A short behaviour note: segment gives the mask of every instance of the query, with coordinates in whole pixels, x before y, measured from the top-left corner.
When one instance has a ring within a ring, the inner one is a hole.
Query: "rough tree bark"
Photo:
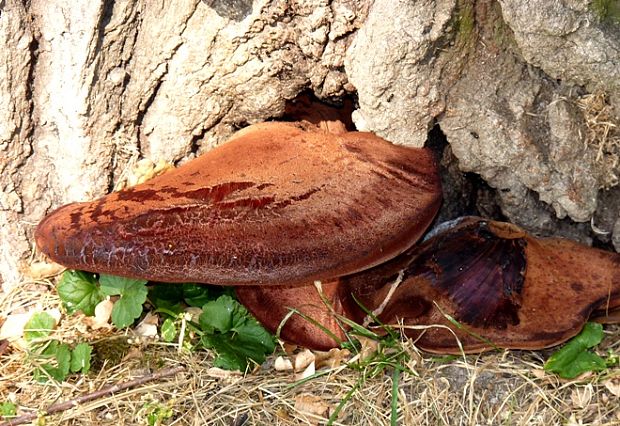
[[[593,9],[587,0],[521,2],[509,0],[239,0],[117,1],[0,0],[0,280],[8,286],[20,281],[33,252],[31,237],[34,226],[45,213],[64,203],[89,199],[110,191],[128,168],[140,157],[178,162],[212,148],[244,125],[283,115],[286,102],[308,90],[324,100],[354,96],[359,104],[353,116],[357,128],[374,131],[395,143],[422,146],[430,129],[437,124],[450,143],[443,156],[453,182],[463,182],[460,171],[478,173],[490,187],[488,193],[503,215],[535,232],[564,234],[589,242],[595,237],[620,249],[620,192],[618,188],[620,145],[616,127],[620,105],[620,33],[618,20]],[[446,188],[457,193],[468,185]]]

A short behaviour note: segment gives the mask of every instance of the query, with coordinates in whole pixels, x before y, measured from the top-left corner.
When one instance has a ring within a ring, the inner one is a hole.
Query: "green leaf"
[[[169,315],[172,314],[177,315],[184,311],[181,303],[183,299],[183,293],[182,286],[177,284],[167,284],[159,283],[152,286],[149,290],[148,297],[149,301],[154,307],[156,311],[165,313]]]
[[[204,305],[203,312],[199,318],[200,325],[204,332],[201,338],[201,342],[204,347],[212,349],[218,354],[214,364],[217,367],[233,370],[245,370],[251,360],[259,364],[265,361],[266,354],[272,353],[275,348],[275,338],[257,322],[241,304],[227,295],[222,295],[216,300]]]
[[[206,335],[200,340],[206,348],[213,349],[217,354],[214,364],[215,367],[231,370],[237,370],[244,371],[248,365],[248,360],[253,360],[259,364],[264,362],[265,356],[260,354],[263,350],[259,345],[247,344],[241,339],[221,334],[214,335]]]
[[[71,356],[70,371],[75,373],[79,371],[83,374],[87,374],[90,369],[91,356],[92,352],[92,348],[89,344],[85,343],[80,343],[73,349]]]
[[[587,371],[603,371],[606,367],[606,361],[596,354],[588,350],[601,342],[604,336],[602,325],[597,323],[587,323],[581,333],[576,336],[572,339],[563,347],[552,355],[545,364],[544,370],[558,374],[562,378],[570,379],[574,378]]]
[[[222,333],[230,331],[233,326],[233,316],[236,306],[238,303],[228,296],[222,296],[214,301],[209,302],[202,307],[203,311],[199,318],[200,325],[206,330],[214,329]],[[238,317],[242,315],[237,315]]]
[[[15,417],[17,413],[17,408],[15,404],[10,402],[3,402],[1,403],[0,404],[0,416],[3,417]]]
[[[146,286],[147,280],[126,278],[112,275],[101,274],[99,281],[102,293],[107,296],[118,295],[122,295],[133,289],[139,289],[146,294],[147,292]]]
[[[62,375],[62,379],[56,379],[59,380],[64,380],[68,374],[70,370],[71,354],[69,346],[66,344],[62,343],[58,345],[58,346],[54,355],[56,359],[57,363],[57,367]]]
[[[562,370],[559,374],[562,378],[572,379],[588,371],[601,371],[607,368],[605,360],[598,355],[590,351],[586,351],[584,352],[580,352],[575,359]]]
[[[143,304],[146,299],[146,291],[143,298],[138,295],[125,295],[116,301],[113,307],[111,316],[112,322],[117,328],[124,328],[129,326],[142,314],[143,308]]]
[[[57,289],[59,295],[69,313],[80,311],[89,316],[93,316],[96,305],[104,299],[104,295],[100,291],[95,275],[87,272],[73,270],[69,270],[64,272]]]
[[[152,403],[154,404],[149,404],[144,407],[148,410],[147,419],[147,424],[150,426],[156,426],[160,425],[165,424],[166,420],[170,419],[175,414],[172,408],[159,403]]]
[[[239,370],[244,371],[251,360],[260,365],[265,360],[266,356],[274,351],[275,347],[275,342],[273,336],[268,333],[265,329],[251,317],[241,330],[237,333],[227,333],[223,334],[219,333],[203,335],[201,341],[205,347],[215,350],[218,356],[213,364],[217,367],[232,370]]]
[[[48,382],[48,376],[59,382],[65,381],[70,369],[71,353],[68,345],[59,343],[58,341],[51,341],[40,357],[41,360],[47,359],[51,359],[52,363],[41,364],[34,374],[35,379],[40,382]]]
[[[79,372],[85,373],[89,371],[92,348],[87,343],[79,343],[72,352],[68,345],[55,340],[50,340],[40,353],[35,353],[31,356],[37,362],[37,367],[34,372],[34,378],[39,382],[43,383],[48,381],[50,377],[55,380],[60,382],[64,381],[70,372]]]
[[[183,296],[184,300],[187,305],[197,307],[201,307],[208,302],[217,298],[219,292],[215,291],[218,287],[197,284],[191,283],[186,283],[188,284],[183,284],[182,288]]]
[[[36,312],[31,318],[24,327],[24,338],[28,343],[46,338],[50,335],[56,323],[53,317],[48,312]]]
[[[123,328],[130,325],[141,315],[148,292],[146,286],[147,280],[138,280],[102,274],[100,278],[101,292],[106,295],[121,295],[120,299],[115,302],[111,315],[112,323],[118,328]]]
[[[148,298],[150,303],[155,307],[157,311],[170,315],[172,314],[177,315],[183,312],[183,301],[187,306],[201,307],[210,301],[216,300],[220,296],[224,294],[232,295],[233,289],[223,287],[193,283],[175,284],[158,283],[150,287]]]
[[[161,326],[160,332],[163,341],[167,342],[171,342],[176,338],[177,332],[174,320],[170,318],[166,318],[163,322]]]

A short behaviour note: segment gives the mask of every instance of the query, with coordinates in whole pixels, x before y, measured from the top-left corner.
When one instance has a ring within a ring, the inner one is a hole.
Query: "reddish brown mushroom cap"
[[[440,204],[441,193],[436,164],[430,151],[395,146],[372,134],[354,132],[333,134],[313,126],[290,123],[263,123],[240,131],[232,140],[173,171],[130,189],[111,194],[92,202],[71,204],[54,211],[40,223],[36,231],[36,242],[41,251],[57,262],[71,268],[167,282],[191,281],[227,285],[296,284],[328,279],[368,268],[396,256],[416,241],[432,220]]]
[[[376,309],[383,301],[398,272],[404,268],[403,279],[378,318],[386,324],[403,323],[410,326],[443,325],[423,331],[406,329],[404,333],[416,339],[419,347],[431,352],[455,353],[460,351],[455,335],[466,352],[475,352],[495,348],[538,349],[558,344],[577,334],[594,311],[617,309],[620,305],[620,255],[595,249],[562,239],[535,239],[514,225],[475,218],[467,218],[454,227],[434,237],[400,257],[374,269],[343,278],[339,287],[340,298],[345,310],[356,320],[362,321],[364,314],[350,294],[369,309]],[[461,327],[455,326],[449,318],[453,318]]]

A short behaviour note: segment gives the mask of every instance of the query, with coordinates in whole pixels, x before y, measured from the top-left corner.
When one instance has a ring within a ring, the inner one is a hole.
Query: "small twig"
[[[372,311],[372,315],[367,315],[363,323],[363,327],[368,327],[375,318],[379,317],[391,299],[394,293],[399,286],[402,282],[404,277],[405,270],[403,268],[399,273],[396,279],[390,286],[388,293],[382,302],[379,307]]]
[[[13,426],[27,423],[38,418],[41,415],[48,415],[68,410],[80,404],[98,399],[104,396],[144,384],[148,382],[172,376],[173,376],[185,369],[181,366],[164,369],[158,371],[129,381],[108,386],[94,392],[86,394],[64,402],[54,404],[50,406],[45,410],[23,415],[1,423],[0,426]]]

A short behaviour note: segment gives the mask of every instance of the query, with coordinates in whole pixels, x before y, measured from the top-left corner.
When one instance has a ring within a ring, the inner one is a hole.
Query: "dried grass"
[[[584,116],[586,128],[586,132],[584,140],[586,147],[593,147],[596,151],[596,162],[601,166],[602,174],[602,184],[604,188],[608,188],[618,185],[620,177],[620,125],[618,116],[614,112],[613,108],[608,102],[607,95],[603,92],[597,92],[583,96],[577,100],[576,104],[582,111]]]
[[[123,333],[87,330],[78,316],[63,317],[54,337],[67,342],[86,340],[118,349],[120,356],[101,363],[100,369],[85,376],[74,376],[62,384],[39,384],[32,380],[33,365],[25,361],[26,354],[12,344],[0,357],[0,402],[13,401],[18,405],[20,414],[43,410],[53,404],[95,391],[107,385],[124,382],[156,370],[182,365],[185,371],[170,378],[152,382],[86,403],[64,412],[45,417],[45,425],[148,425],[148,416],[158,412],[171,415],[161,415],[162,424],[179,425],[294,425],[325,424],[326,419],[353,388],[359,387],[342,409],[335,425],[389,425],[392,394],[392,370],[387,369],[374,377],[369,377],[360,386],[360,378],[368,371],[342,366],[317,371],[317,377],[302,383],[296,382],[294,372],[275,371],[272,364],[278,354],[286,356],[282,348],[262,366],[246,374],[224,374],[211,369],[213,357],[208,352],[178,353],[175,347],[157,342],[127,343]],[[576,424],[620,425],[620,368],[614,368],[600,375],[591,375],[571,382],[543,373],[542,364],[550,352],[508,351],[454,358],[433,357],[419,352],[411,342],[402,342],[402,348],[408,353],[406,371],[401,373],[398,389],[398,423],[410,425],[531,425]],[[58,307],[60,303],[49,280],[22,283],[8,294],[0,294],[0,311],[5,315],[21,310]],[[609,326],[602,350],[620,355],[620,327]]]

